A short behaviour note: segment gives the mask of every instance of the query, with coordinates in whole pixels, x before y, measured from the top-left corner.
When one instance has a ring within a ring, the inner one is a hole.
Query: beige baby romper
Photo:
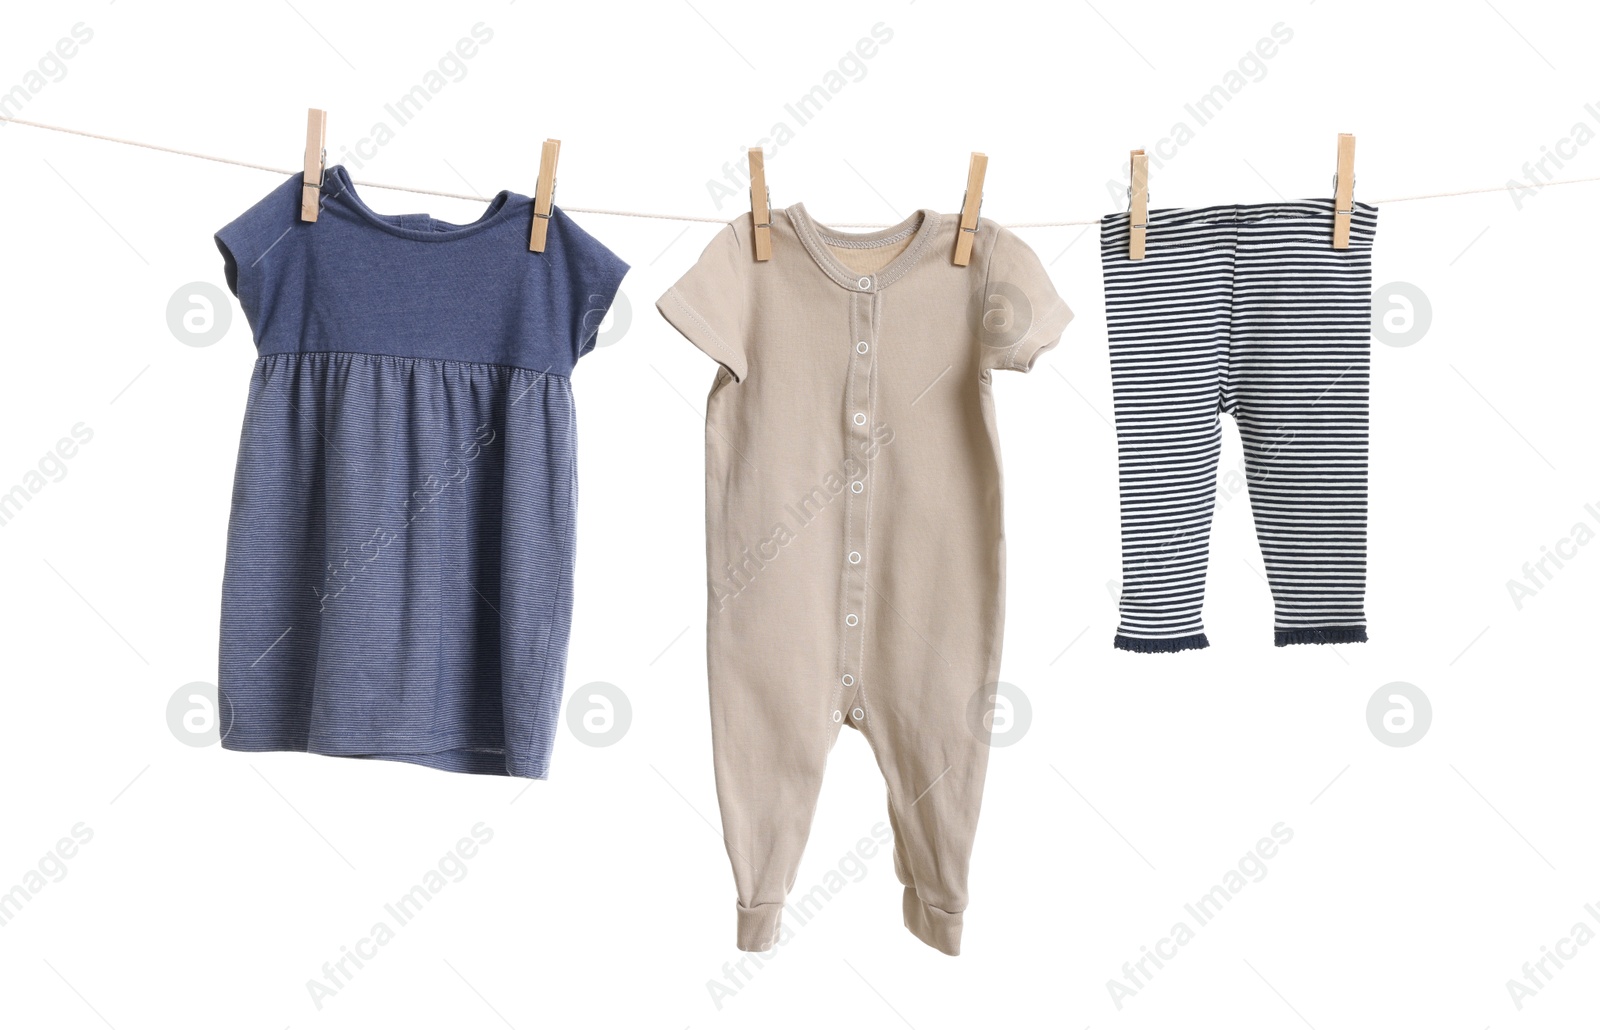
[[[828,754],[845,724],[864,733],[886,780],[905,924],[921,940],[950,955],[959,952],[969,857],[979,812],[990,738],[986,707],[998,675],[1002,640],[1004,569],[1001,470],[989,379],[993,369],[1028,370],[1072,318],[1033,251],[1012,232],[981,220],[969,266],[952,263],[957,218],[924,209],[887,230],[857,235],[822,227],[798,204],[772,213],[770,261],[755,262],[748,213],[722,229],[693,267],[657,301],[662,315],[721,366],[707,400],[706,433],[708,667],[716,779],[725,839],[738,887],[738,948],[759,952],[773,947],[813,817]]]

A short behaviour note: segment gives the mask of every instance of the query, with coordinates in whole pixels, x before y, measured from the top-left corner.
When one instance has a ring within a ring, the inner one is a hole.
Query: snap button
[[[858,624],[859,620],[857,616],[853,613],[846,615],[845,624],[852,627]]]
[[[850,686],[854,685],[855,681],[854,677],[850,674],[846,673],[841,677],[841,681],[844,686]]]
[[[870,277],[864,276],[859,279],[857,284],[859,289],[865,290],[870,289],[872,285],[872,281]]]
[[[862,426],[866,424],[866,416],[862,413],[856,413],[853,418],[854,424],[858,426]]]
[[[851,564],[859,564],[861,557],[858,551],[853,551],[848,554],[848,559]]]
[[[856,481],[851,484],[851,492],[858,494],[862,493],[864,486],[861,481]]]
[[[865,341],[861,341],[856,344],[856,349],[859,354],[866,354],[869,348],[867,343]]]
[[[864,719],[865,714],[862,708],[857,707],[852,710],[852,717],[858,721]]]
[[[842,712],[837,710],[832,713],[832,717],[833,721],[837,723],[842,721]]]

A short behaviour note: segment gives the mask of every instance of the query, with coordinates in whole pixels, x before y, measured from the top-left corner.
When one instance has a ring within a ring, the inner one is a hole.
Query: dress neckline
[[[426,214],[407,214],[393,215],[380,213],[371,208],[358,193],[347,169],[342,164],[326,168],[323,189],[324,203],[340,204],[364,222],[391,234],[409,239],[427,242],[446,242],[470,237],[499,225],[528,198],[503,189],[491,199],[483,214],[473,221],[465,224],[449,223]]]

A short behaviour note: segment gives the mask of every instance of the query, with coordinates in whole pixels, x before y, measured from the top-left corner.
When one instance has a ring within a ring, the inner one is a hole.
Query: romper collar
[[[854,292],[873,293],[885,288],[901,277],[912,267],[934,238],[941,234],[944,216],[931,209],[920,209],[902,221],[886,229],[863,233],[844,232],[815,223],[801,202],[784,209],[803,245],[820,268],[839,285]],[[864,275],[849,268],[832,253],[828,246],[861,247],[880,246],[911,237],[907,247],[886,266],[875,273]]]

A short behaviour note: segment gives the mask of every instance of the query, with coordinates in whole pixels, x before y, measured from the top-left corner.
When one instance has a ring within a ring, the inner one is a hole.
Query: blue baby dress
[[[240,301],[259,353],[250,384],[233,492],[222,597],[218,683],[224,747],[239,751],[295,751],[410,762],[450,771],[546,778],[562,694],[572,603],[576,482],[572,367],[590,348],[628,266],[558,209],[553,210],[544,253],[529,252],[532,199],[503,190],[472,224],[452,225],[423,214],[381,215],[362,202],[342,165],[327,168],[317,222],[299,221],[301,178],[294,176],[216,234],[229,286]]]

